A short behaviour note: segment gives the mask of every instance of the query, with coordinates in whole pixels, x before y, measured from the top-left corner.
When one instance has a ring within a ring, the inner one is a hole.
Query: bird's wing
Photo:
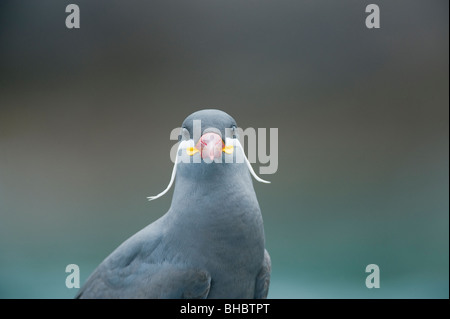
[[[190,268],[183,265],[172,264],[158,260],[158,247],[161,242],[160,238],[144,233],[145,229],[126,241],[104,260],[92,274],[77,294],[76,298],[93,298],[97,299],[110,298],[147,298],[151,299],[162,298],[176,299],[181,298],[206,298],[210,290],[211,277],[206,271]]]
[[[205,299],[209,293],[211,278],[207,272],[194,269],[184,269],[175,265],[154,264],[143,267],[147,269],[137,273],[124,269],[120,272],[96,271],[88,282],[79,293],[76,298],[110,299],[117,299],[121,298],[132,299],[138,298],[145,299]]]
[[[264,259],[262,267],[258,275],[257,275],[255,287],[255,294],[254,298],[257,299],[266,299],[268,294],[269,286],[270,282],[271,262],[270,257],[267,251],[268,250],[265,250],[264,257]]]

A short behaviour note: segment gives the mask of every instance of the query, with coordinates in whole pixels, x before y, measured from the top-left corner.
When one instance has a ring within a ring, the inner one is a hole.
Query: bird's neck
[[[262,217],[250,175],[247,168],[243,166],[225,168],[223,171],[214,172],[213,176],[208,176],[209,172],[203,175],[192,174],[192,170],[187,174],[181,170],[178,172],[171,207],[166,215],[169,237],[176,241],[176,245],[190,251],[195,247],[202,252],[199,258],[203,258],[207,263],[211,260],[219,260],[217,268],[232,266],[226,264],[230,262],[230,255],[236,254],[237,250],[247,257],[239,267],[239,269],[260,267],[260,260],[264,253],[264,233]],[[257,264],[248,263],[246,259],[255,260]],[[172,233],[173,229],[177,234]]]
[[[225,213],[231,217],[235,214],[243,214],[242,208],[251,212],[255,212],[259,214],[259,207],[252,183],[251,177],[245,164],[228,164],[229,166],[225,164],[218,164],[222,166],[214,167],[208,167],[209,170],[201,169],[203,170],[188,169],[184,167],[177,172],[175,187],[171,206],[180,205],[184,207],[177,207],[176,211],[186,211],[195,210],[200,207],[205,211],[210,211],[212,215],[213,213],[221,214]],[[206,165],[217,165],[215,163]]]

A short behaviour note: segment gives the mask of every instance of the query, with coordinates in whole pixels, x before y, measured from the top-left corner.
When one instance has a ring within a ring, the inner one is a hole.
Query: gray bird
[[[155,199],[165,194],[176,179],[171,206],[166,214],[125,241],[104,260],[91,275],[75,298],[266,298],[269,288],[271,265],[269,254],[265,249],[265,241],[262,217],[250,173],[259,181],[267,182],[256,176],[248,161],[238,140],[235,120],[223,111],[208,109],[193,113],[184,120],[179,137],[180,142],[171,180],[166,190],[148,199]],[[196,129],[202,136],[196,136]]]

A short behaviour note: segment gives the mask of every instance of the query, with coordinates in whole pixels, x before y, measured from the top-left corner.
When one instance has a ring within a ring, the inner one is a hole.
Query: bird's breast
[[[221,183],[208,181],[204,183],[193,183],[179,179],[168,215],[170,228],[167,232],[168,247],[179,247],[167,258],[177,263],[188,261],[194,267],[208,271],[212,278],[213,286],[220,287],[230,285],[235,288],[229,290],[238,292],[234,298],[252,298],[253,291],[256,277],[261,268],[264,257],[264,232],[262,218],[258,202],[251,182],[246,175],[236,176],[232,181],[225,179]],[[213,289],[211,293],[217,297],[221,297],[219,293]],[[229,296],[221,296],[225,298],[232,298]]]

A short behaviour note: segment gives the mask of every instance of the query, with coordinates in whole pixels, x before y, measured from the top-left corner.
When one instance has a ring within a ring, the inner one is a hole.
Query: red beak
[[[196,147],[200,152],[203,159],[208,158],[212,161],[216,158],[220,158],[222,156],[222,152],[224,145],[222,138],[218,134],[214,133],[206,133],[202,135],[197,144]]]

